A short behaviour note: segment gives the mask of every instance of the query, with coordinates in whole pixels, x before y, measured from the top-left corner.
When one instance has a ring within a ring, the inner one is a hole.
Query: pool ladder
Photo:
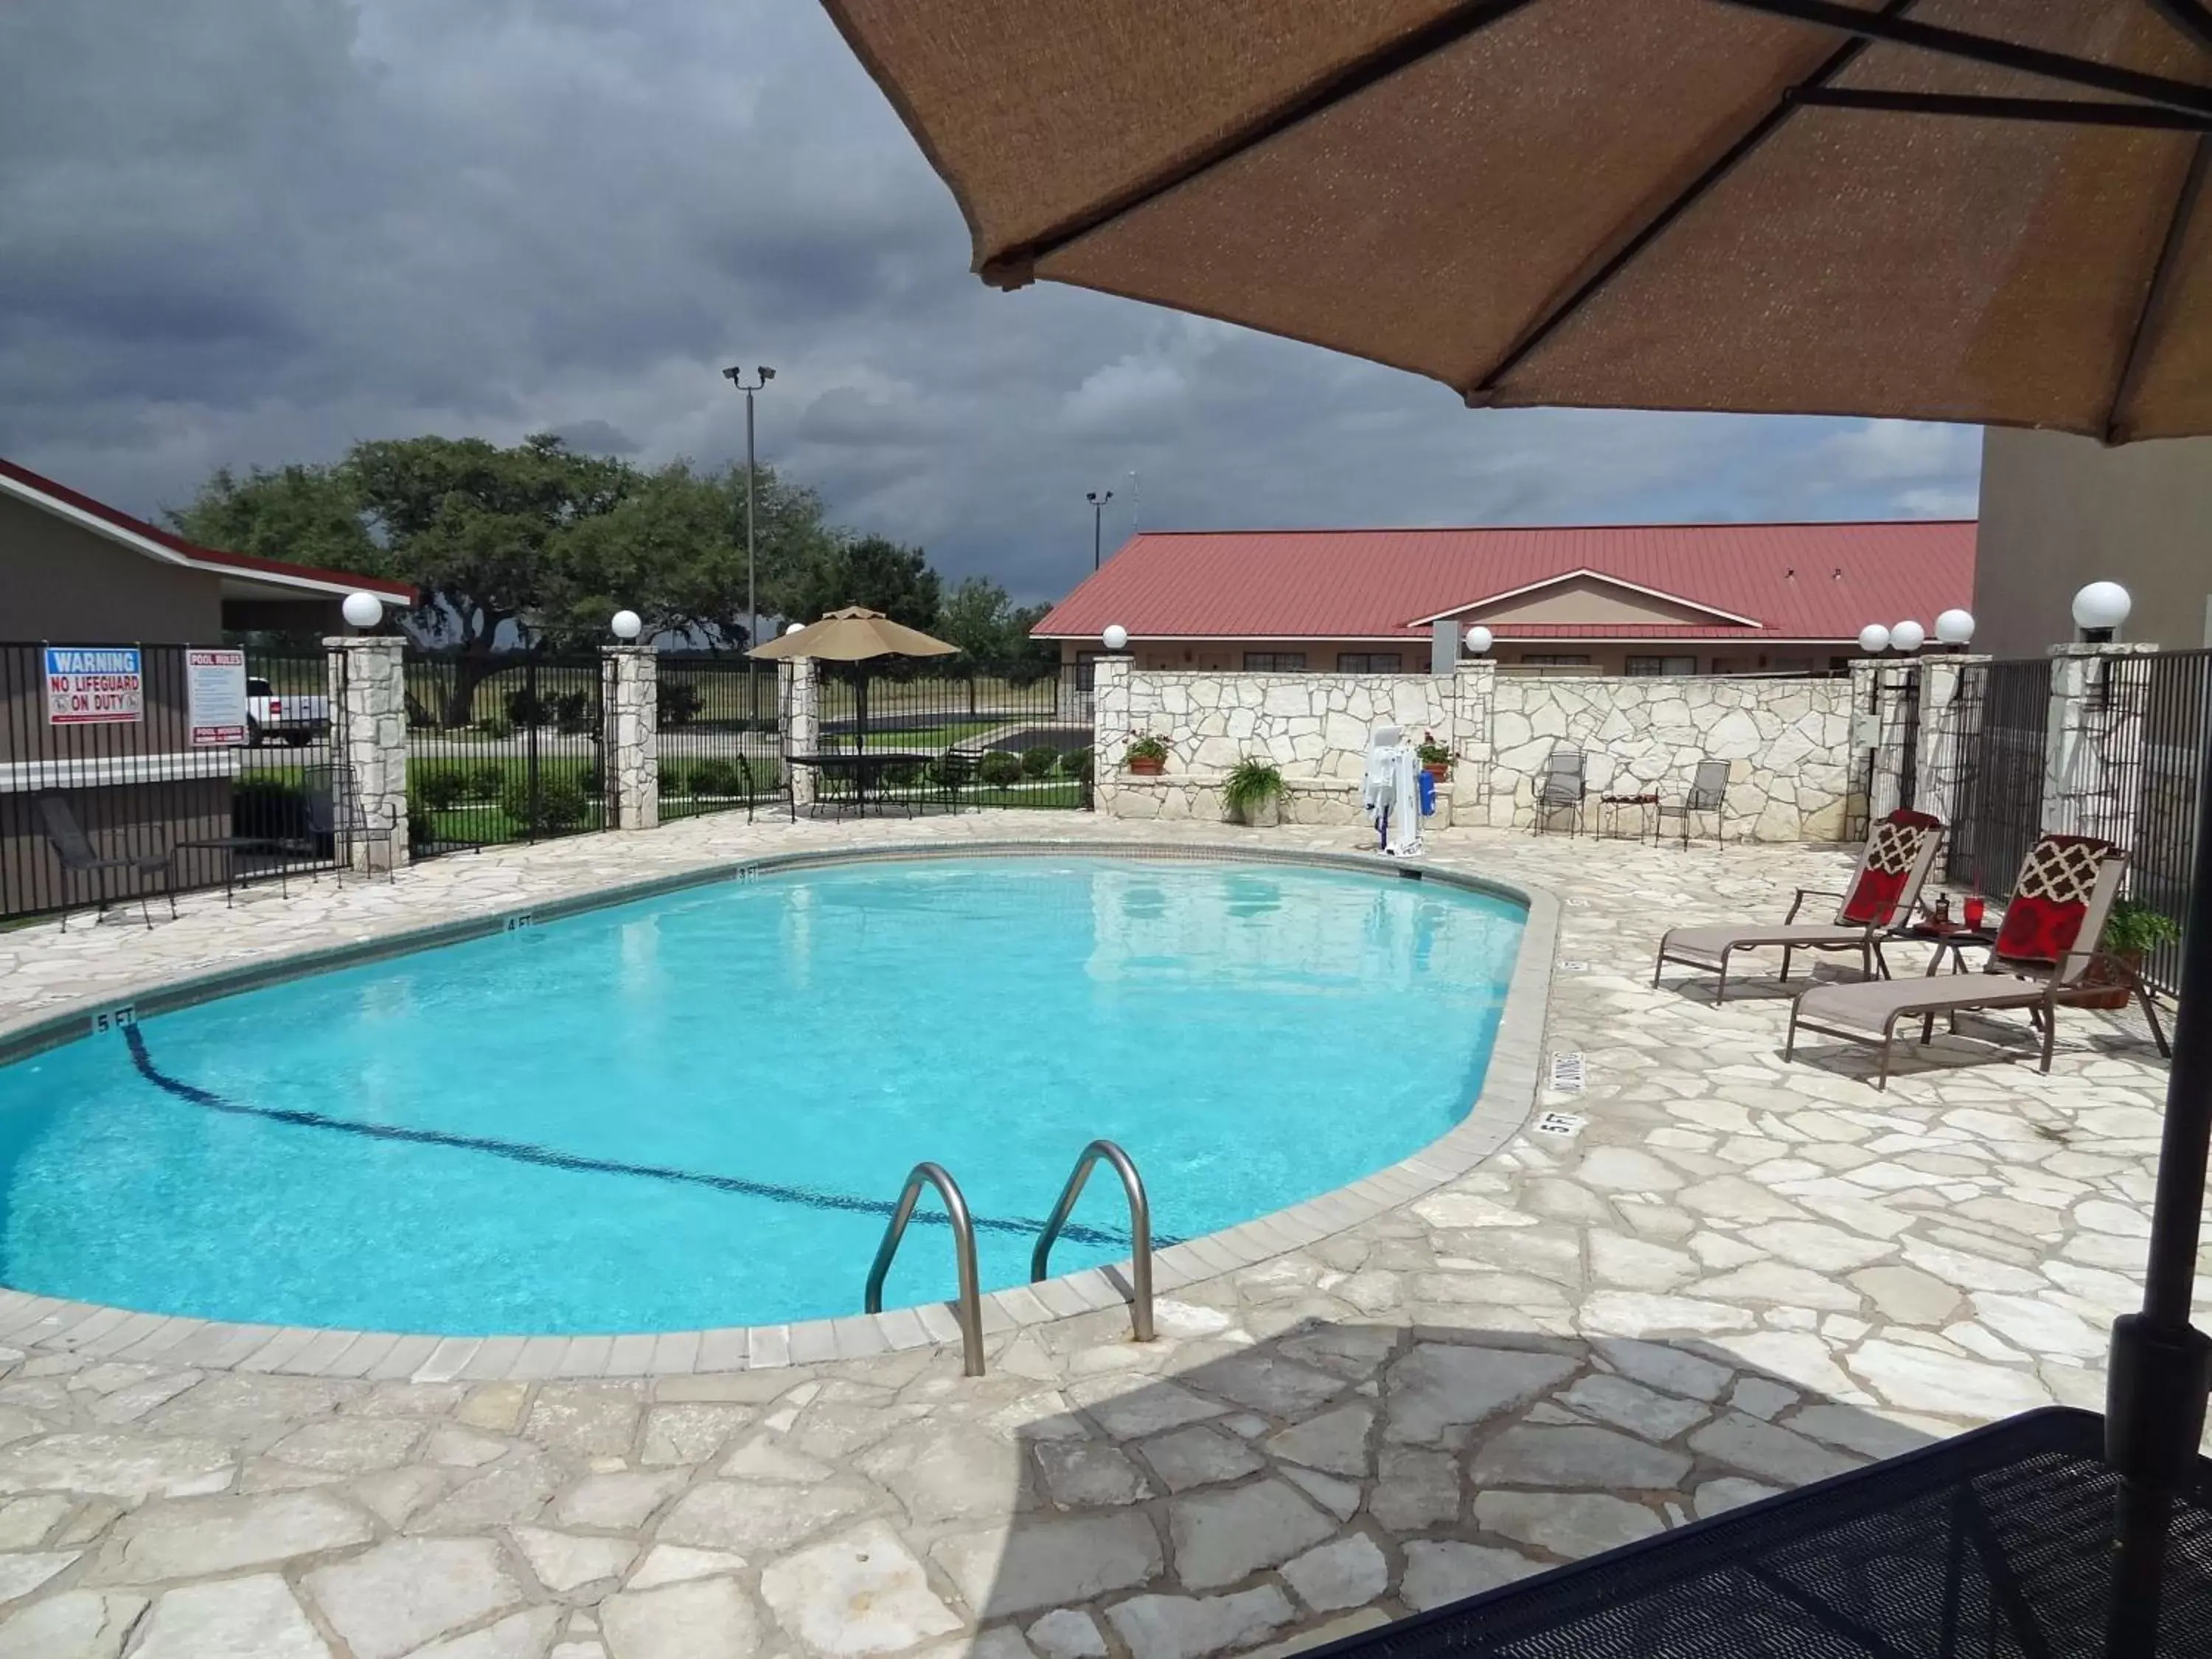
[[[981,1299],[973,1219],[957,1182],[941,1165],[925,1160],[910,1171],[870,1270],[863,1304],[868,1315],[881,1313],[883,1286],[926,1184],[934,1186],[943,1199],[954,1240],[957,1286],[955,1312],[962,1338],[964,1374],[974,1377],[984,1375]],[[1089,1144],[1079,1156],[1031,1254],[1031,1283],[1048,1277],[1049,1255],[1097,1162],[1110,1163],[1121,1179],[1129,1206],[1132,1243],[1132,1319],[1134,1340],[1155,1340],[1149,1205],[1142,1182],[1132,1158],[1115,1143],[1102,1138]]]

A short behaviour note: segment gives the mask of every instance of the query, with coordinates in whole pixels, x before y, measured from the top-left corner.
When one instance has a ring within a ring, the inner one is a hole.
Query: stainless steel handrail
[[[868,1274],[863,1303],[868,1315],[881,1313],[883,1285],[926,1182],[934,1185],[944,1200],[955,1243],[958,1291],[955,1309],[962,1336],[965,1375],[976,1377],[985,1374],[977,1261],[972,1220],[960,1188],[948,1172],[936,1163],[922,1162],[911,1170]]]
[[[1085,1146],[1033,1249],[1030,1267],[1032,1284],[1046,1279],[1050,1250],[1079,1199],[1094,1165],[1103,1158],[1112,1165],[1121,1180],[1129,1205],[1132,1241],[1133,1329],[1136,1341],[1155,1340],[1149,1206],[1142,1181],[1132,1159],[1115,1142],[1100,1138]]]

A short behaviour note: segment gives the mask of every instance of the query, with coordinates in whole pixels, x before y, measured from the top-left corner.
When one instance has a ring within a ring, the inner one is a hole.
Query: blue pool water
[[[1086,860],[975,859],[851,865],[727,882],[223,999],[0,1067],[0,1281],[20,1289],[151,1311],[230,1320],[452,1333],[585,1333],[769,1322],[855,1312],[889,1202],[916,1160],[947,1165],[975,1212],[986,1287],[1024,1282],[1035,1231],[1086,1140],[1109,1135],[1133,1154],[1148,1183],[1158,1235],[1192,1237],[1338,1187],[1426,1145],[1461,1117],[1479,1091],[1522,927],[1519,906],[1449,887],[1307,868]],[[1101,1170],[1053,1258],[1060,1271],[1127,1255],[1120,1187]],[[951,1294],[951,1239],[942,1225],[915,1225],[890,1280],[887,1307]]]

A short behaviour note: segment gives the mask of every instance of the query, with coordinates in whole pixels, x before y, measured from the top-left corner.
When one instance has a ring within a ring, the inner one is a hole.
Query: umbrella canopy
[[[2051,427],[2117,441],[2212,432],[2211,10],[2203,0],[1375,0],[1356,5],[1232,0],[824,0],[952,191],[972,229],[975,270],[1008,289],[1042,277],[1224,319],[1434,377],[1477,406],[1542,404],[1850,414]]]
[[[857,606],[838,610],[797,632],[781,636],[748,653],[750,657],[777,660],[805,658],[852,662],[888,655],[928,656],[957,653],[958,647],[890,620],[881,612]]]

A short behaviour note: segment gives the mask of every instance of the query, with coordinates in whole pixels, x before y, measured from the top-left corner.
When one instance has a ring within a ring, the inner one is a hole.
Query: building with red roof
[[[216,644],[228,634],[261,630],[300,634],[342,632],[339,605],[349,592],[370,592],[391,610],[411,606],[416,592],[404,582],[300,565],[203,547],[4,459],[0,459],[0,641]]]
[[[1932,634],[1937,613],[1972,604],[1977,526],[1972,520],[1969,521],[1671,525],[1551,527],[1139,532],[1033,629],[1033,637],[1059,641],[1068,661],[1095,655],[1108,625],[1124,627],[1139,667],[1269,672],[1427,672],[1432,626],[1440,619],[1491,629],[1500,666],[1536,672],[1646,674],[1823,672],[1850,658],[1863,626],[1917,619]]]

